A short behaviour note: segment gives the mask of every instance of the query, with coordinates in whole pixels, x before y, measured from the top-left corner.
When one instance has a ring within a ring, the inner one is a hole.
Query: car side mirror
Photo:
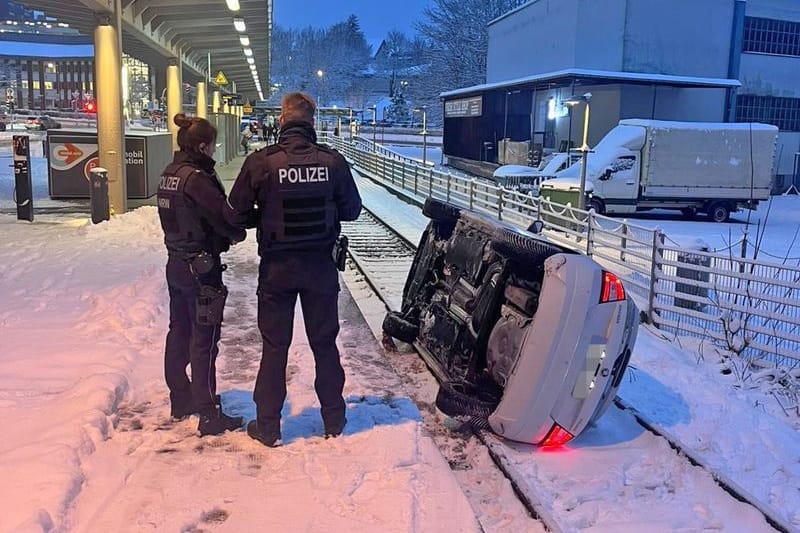
[[[605,171],[599,178],[602,181],[606,181],[610,179],[612,174],[612,170],[608,167]]]
[[[543,231],[544,224],[541,220],[537,220],[533,222],[532,222],[527,229],[528,232],[535,234],[539,234]]]

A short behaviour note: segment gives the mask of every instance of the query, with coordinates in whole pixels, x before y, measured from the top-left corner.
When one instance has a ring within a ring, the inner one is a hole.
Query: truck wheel
[[[588,201],[587,209],[594,209],[595,213],[601,215],[605,213],[605,206],[601,199],[593,198]]]
[[[715,222],[720,223],[728,221],[730,213],[730,208],[726,203],[722,202],[714,202],[708,209],[708,214],[711,220]]]
[[[510,259],[536,263],[541,263],[548,257],[560,252],[557,248],[544,241],[523,235],[508,228],[500,227],[494,233],[492,240],[492,246],[495,251],[504,256]]]
[[[445,382],[440,385],[435,402],[436,407],[445,414],[452,417],[466,418],[470,426],[483,429],[488,428],[488,418],[500,402],[500,398],[490,392],[473,385],[457,382]]]
[[[406,320],[396,312],[391,312],[386,315],[382,325],[383,331],[392,337],[407,343],[413,343],[416,339],[419,330],[418,326]]]
[[[459,217],[461,210],[459,207],[433,198],[427,198],[422,210],[423,215],[437,222],[455,222]]]

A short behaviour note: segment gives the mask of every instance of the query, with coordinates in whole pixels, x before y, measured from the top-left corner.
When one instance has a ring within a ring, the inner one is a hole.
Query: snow
[[[753,130],[778,132],[778,128],[772,125],[757,123],[735,122],[737,123],[703,122],[669,121],[645,119],[624,119],[619,121],[620,125],[640,126],[652,129],[667,130],[688,130],[711,131],[746,131]]]
[[[496,169],[493,174],[494,177],[513,177],[520,176],[531,177],[539,175],[540,171],[536,168],[522,165],[503,165]]]
[[[4,429],[0,461],[5,511],[0,518],[0,531],[284,530],[289,531],[540,531],[541,524],[527,517],[482,446],[473,439],[454,442],[432,409],[419,410],[411,400],[430,406],[436,386],[414,353],[392,354],[391,363],[402,370],[398,378],[354,312],[342,312],[341,346],[347,378],[348,426],[340,439],[324,440],[313,385],[313,363],[298,315],[290,361],[283,448],[266,449],[240,432],[202,439],[195,436],[196,419],[170,424],[161,367],[168,310],[164,277],[165,254],[155,208],[145,207],[94,227],[82,216],[38,214],[34,224],[17,222],[12,215],[0,215],[0,338],[4,339],[0,359],[0,422]],[[642,326],[620,397],[764,504],[793,529],[800,529],[800,415],[781,406],[791,389],[779,386],[777,370],[757,373],[726,363],[708,341],[669,336]],[[703,530],[770,531],[757,510],[734,499],[714,482],[711,475],[672,450],[665,440],[641,428],[630,411],[612,407],[599,423],[562,450],[548,452],[490,437],[489,446],[511,470],[516,485],[540,502],[565,530],[630,531]],[[260,355],[260,337],[255,327],[257,259],[252,235],[226,255],[229,297],[218,368],[220,390],[227,410],[253,418],[251,393]],[[409,206],[369,180],[358,179],[365,204],[415,242],[428,222],[417,207]],[[636,224],[660,226],[670,238],[716,245],[744,226],[741,217],[729,224],[681,221],[657,214]],[[785,254],[800,223],[800,197],[774,198],[763,249]],[[378,332],[384,307],[362,287],[352,291],[374,332]],[[765,202],[752,218],[765,220],[769,206]],[[350,288],[360,284],[351,271],[344,276]]]

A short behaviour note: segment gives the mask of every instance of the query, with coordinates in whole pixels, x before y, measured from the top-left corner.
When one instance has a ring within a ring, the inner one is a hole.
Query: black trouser
[[[166,274],[170,298],[170,319],[165,352],[165,376],[170,395],[173,413],[184,412],[209,413],[215,411],[216,379],[216,360],[221,327],[198,324],[195,316],[196,301],[200,283],[191,271],[188,264],[185,260],[170,256],[166,268]],[[203,283],[218,286],[222,283],[221,269],[217,267],[210,273],[203,277]],[[187,376],[186,367],[191,366],[191,382]],[[220,265],[218,256],[215,264]]]
[[[279,429],[280,414],[286,395],[286,371],[288,352],[292,339],[295,305],[299,294],[308,339],[315,361],[316,376],[315,389],[321,405],[321,414],[326,426],[340,424],[344,418],[345,406],[342,394],[345,378],[336,343],[339,328],[338,313],[338,273],[329,252],[282,252],[263,257],[260,264],[258,322],[263,342],[262,358],[254,392],[258,423],[266,432]]]

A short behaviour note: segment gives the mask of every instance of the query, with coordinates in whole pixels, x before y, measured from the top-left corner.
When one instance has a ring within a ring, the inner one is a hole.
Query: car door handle
[[[626,184],[629,185],[633,185],[636,183],[633,181],[626,181]]]

